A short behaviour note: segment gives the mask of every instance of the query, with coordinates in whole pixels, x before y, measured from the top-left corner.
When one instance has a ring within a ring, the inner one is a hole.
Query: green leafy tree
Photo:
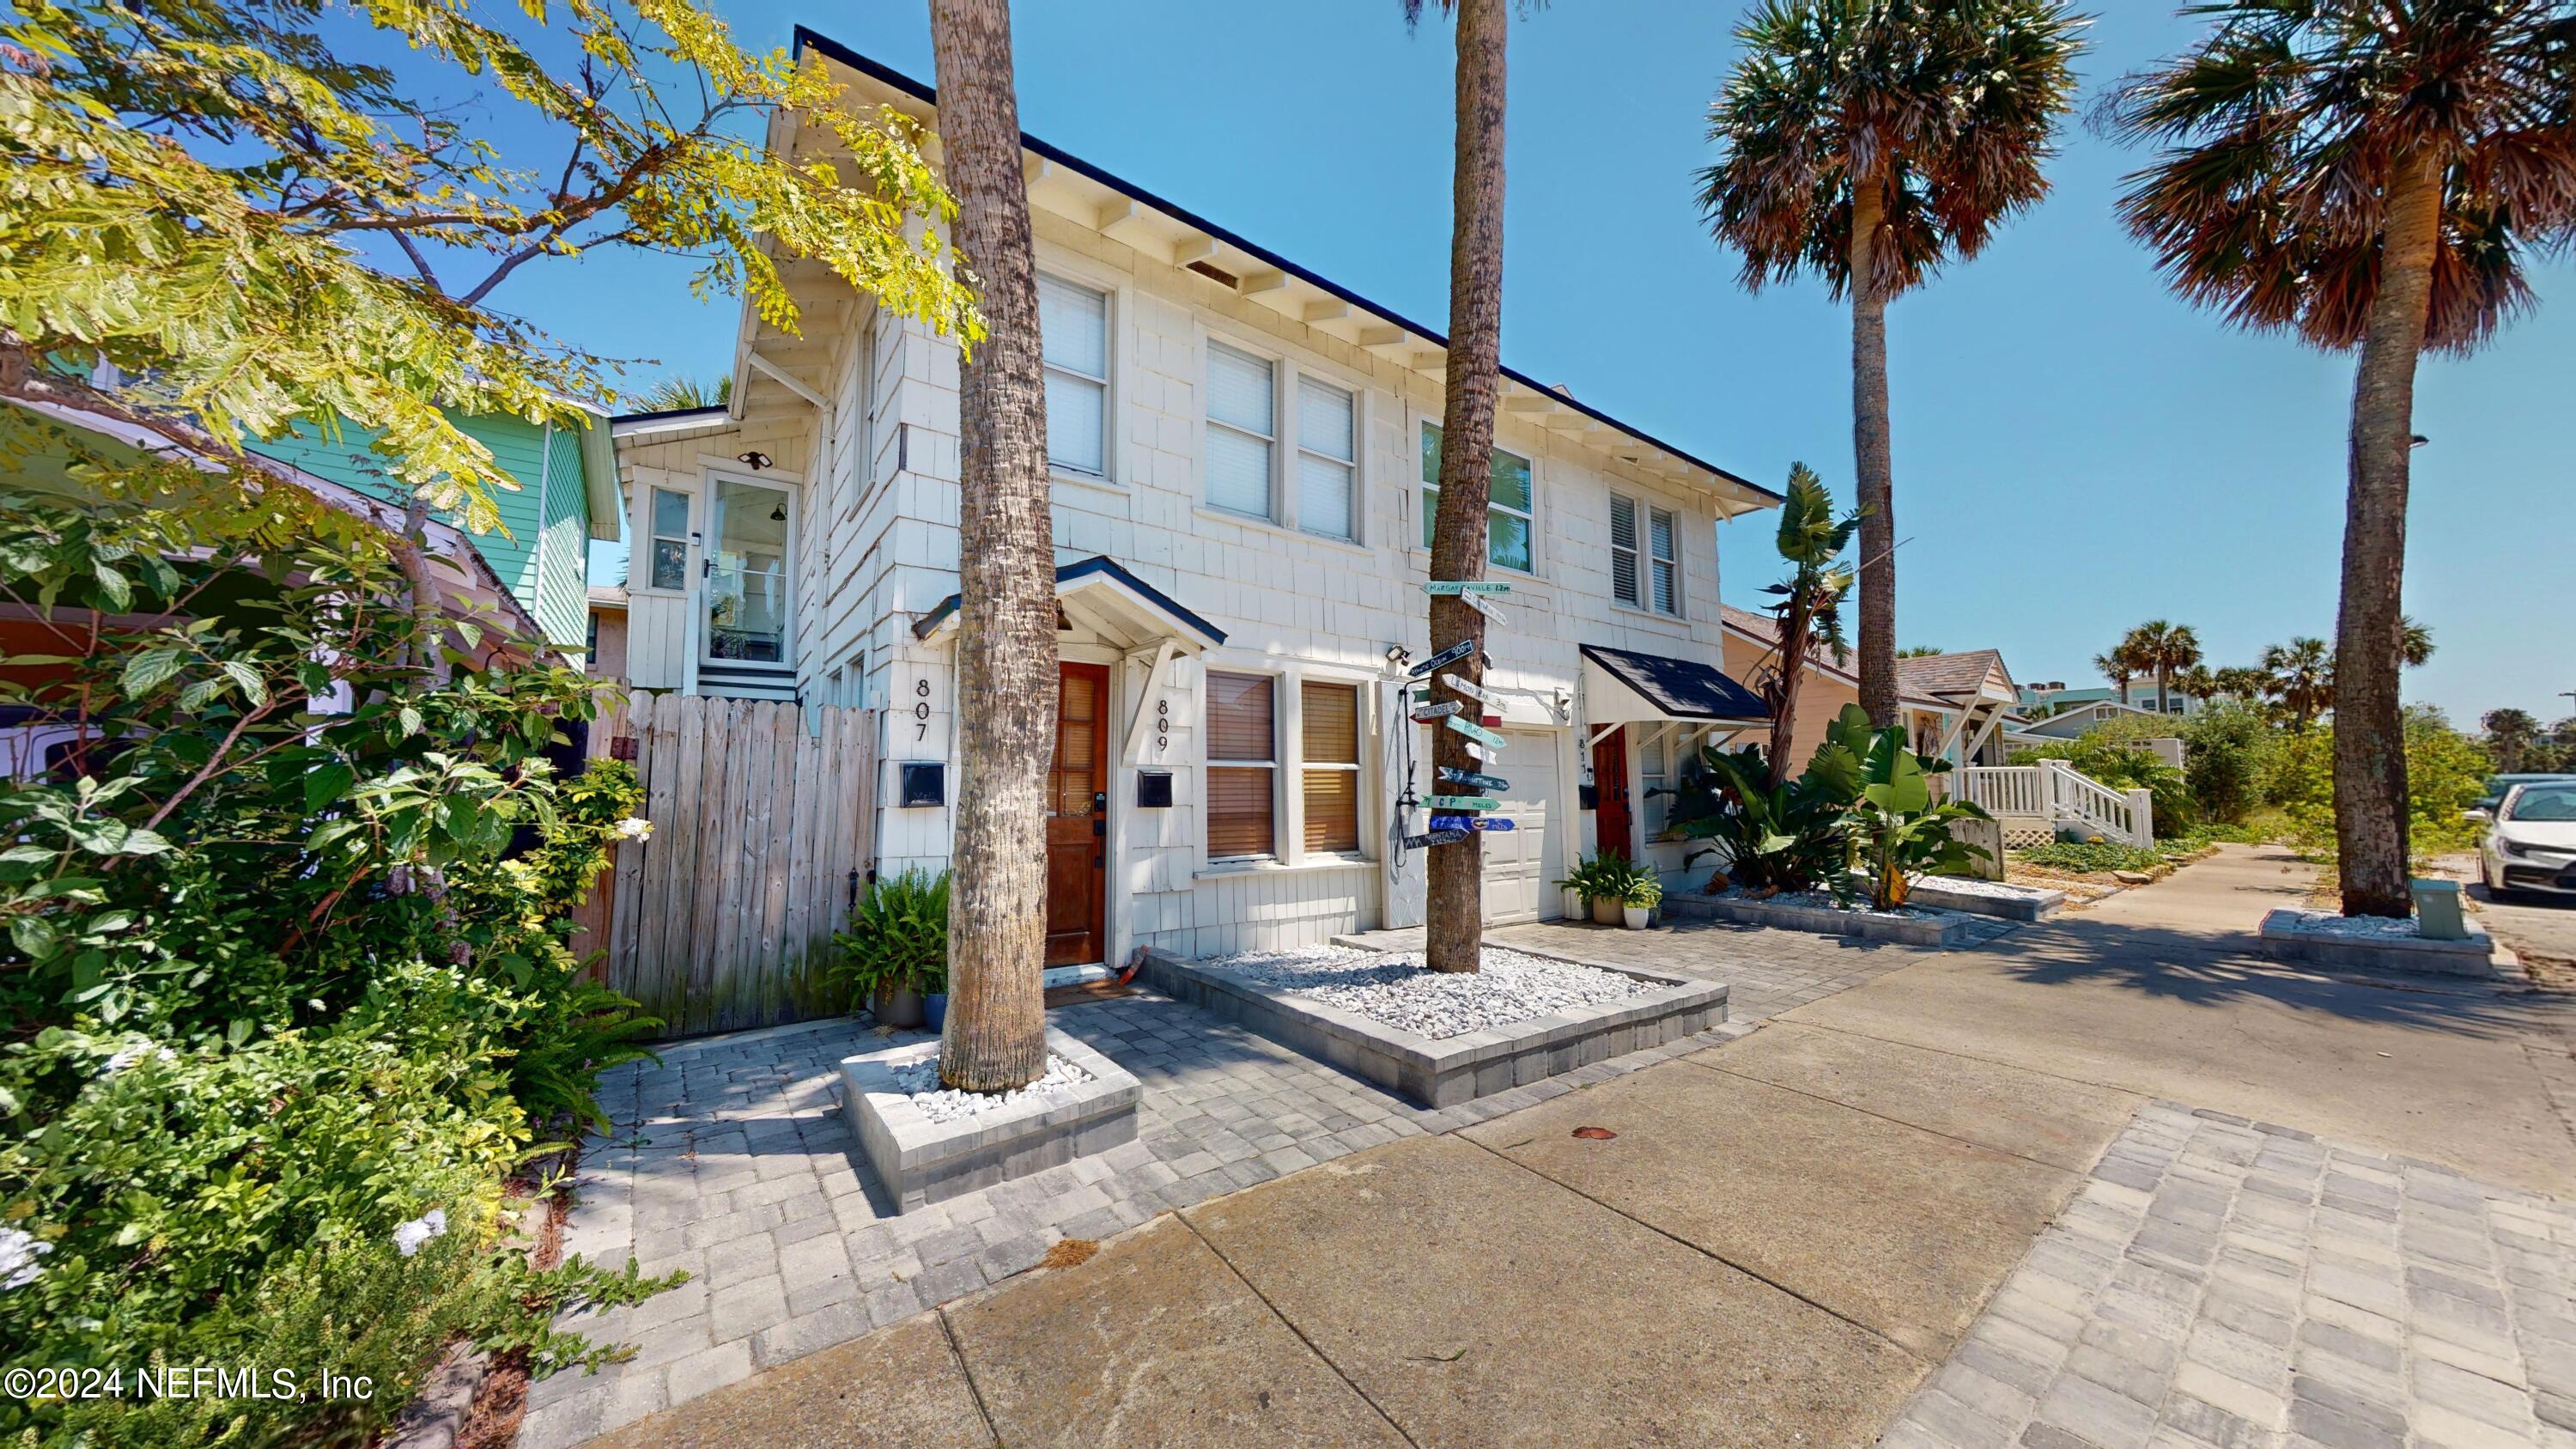
[[[684,0],[593,0],[488,19],[467,5],[361,0],[344,12],[304,0],[33,0],[0,17],[0,146],[14,183],[0,200],[0,394],[115,410],[188,446],[228,451],[304,424],[370,428],[386,469],[479,531],[497,525],[490,490],[516,484],[450,416],[483,413],[572,422],[571,397],[609,393],[596,358],[555,345],[489,302],[527,263],[609,245],[700,256],[699,288],[740,290],[765,321],[793,328],[797,315],[771,248],[814,260],[892,309],[971,336],[980,324],[940,226],[952,208],[900,115],[846,110],[820,68],[738,50],[721,21]],[[466,111],[419,100],[387,68],[349,58],[343,26],[352,19],[507,109],[562,148],[537,161],[505,154],[469,129]],[[827,130],[839,154],[773,157],[759,144],[759,117],[789,109]],[[58,360],[105,363],[112,373],[65,371]]]
[[[2183,725],[2185,774],[2192,798],[2206,818],[2229,825],[2242,822],[2264,802],[2263,793],[2278,747],[2279,734],[2260,706],[2238,698],[2212,705]]]
[[[2521,773],[2528,754],[2540,740],[2540,724],[2529,712],[2516,708],[2501,708],[2485,713],[2480,722],[2486,745],[2500,772]]]
[[[2347,511],[2335,653],[2337,822],[2346,914],[2409,915],[2407,742],[2400,705],[2401,608],[2416,366],[2425,350],[2470,353],[2533,296],[2523,270],[2529,254],[2576,238],[2575,0],[2213,0],[2195,8],[2211,25],[2198,46],[2121,85],[2103,112],[2117,134],[2162,148],[2121,199],[2122,214],[2179,292],[2248,327],[2289,330],[2316,347],[2359,353],[2350,416]]]
[[[2249,666],[2226,666],[2212,672],[2210,681],[2214,695],[2250,704],[2258,704],[2270,696],[2274,679],[2266,670]]]
[[[1789,578],[1764,589],[1778,600],[1770,608],[1778,623],[1775,666],[1767,656],[1754,667],[1752,684],[1772,714],[1768,755],[1773,786],[1787,781],[1800,693],[1811,657],[1821,650],[1840,667],[1849,653],[1841,618],[1841,603],[1854,577],[1841,559],[1861,521],[1857,512],[1835,518],[1832,497],[1818,476],[1802,462],[1792,464],[1775,541],[1778,552],[1791,569]]]
[[[1717,239],[1742,257],[1740,280],[1748,291],[1813,272],[1851,306],[1854,426],[1860,529],[1860,701],[1881,727],[1897,722],[1894,520],[1884,311],[1891,300],[1928,280],[1946,261],[1974,258],[2000,223],[2043,197],[2054,129],[2072,97],[2080,18],[2057,0],[1766,0],[1737,31],[1742,56],[1709,112],[1709,133],[1722,154],[1699,175],[1701,205]]]
[[[1935,799],[1930,779],[1951,769],[1949,761],[1911,749],[1904,728],[1872,729],[1862,707],[1847,704],[1817,751],[1807,773],[1822,789],[1851,801],[1835,822],[1836,832],[1869,880],[1873,907],[1890,910],[1904,904],[1914,880],[1925,874],[1958,872],[1973,868],[1973,858],[1987,852],[1955,840],[1951,828],[1957,820],[1991,818],[1980,807],[1958,798]],[[1838,870],[1832,878],[1838,898],[1848,889],[1848,876]]]
[[[719,375],[710,382],[675,373],[660,379],[632,400],[643,411],[680,411],[720,406],[730,401],[732,390],[731,375]]]

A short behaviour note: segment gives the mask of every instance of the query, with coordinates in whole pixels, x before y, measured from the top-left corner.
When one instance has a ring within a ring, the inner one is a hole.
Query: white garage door
[[[1549,821],[1550,803],[1556,797],[1558,738],[1553,732],[1505,731],[1502,759],[1486,769],[1511,781],[1508,789],[1487,792],[1501,801],[1497,814],[1514,821],[1515,830],[1484,832],[1484,919],[1490,924],[1558,918],[1562,913],[1562,893],[1553,883],[1564,874],[1555,861],[1554,835]]]

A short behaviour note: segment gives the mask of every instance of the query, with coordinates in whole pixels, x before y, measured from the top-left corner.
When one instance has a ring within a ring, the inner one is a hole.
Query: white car
[[[2492,893],[2543,892],[2576,897],[2576,779],[2517,784],[2501,798],[2481,849],[2481,873]]]

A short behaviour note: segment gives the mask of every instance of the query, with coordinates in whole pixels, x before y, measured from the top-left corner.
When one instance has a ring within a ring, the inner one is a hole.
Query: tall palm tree
[[[1776,539],[1779,554],[1791,567],[1790,578],[1765,589],[1780,600],[1770,608],[1778,622],[1776,669],[1756,675],[1755,687],[1773,715],[1767,752],[1771,784],[1784,784],[1795,770],[1792,753],[1800,688],[1811,654],[1822,649],[1840,666],[1849,654],[1839,608],[1854,579],[1841,557],[1862,522],[1857,512],[1836,519],[1830,494],[1816,474],[1801,462],[1792,464]]]
[[[2216,672],[2201,663],[2193,663],[2177,670],[2172,678],[2175,692],[2188,700],[2199,700],[2205,704],[2219,693]]]
[[[989,334],[960,367],[960,622],[955,647],[959,785],[955,804],[950,917],[950,1008],[944,1027],[939,1070],[946,1086],[971,1091],[1000,1091],[1027,1085],[1046,1071],[1042,986],[1045,919],[1044,786],[1056,736],[1059,688],[1045,414],[1031,227],[1023,175],[1008,0],[929,0],[948,184],[958,201],[955,241],[974,274]]]
[[[2519,772],[2526,755],[2540,737],[2540,724],[2528,711],[2509,707],[2490,711],[2481,718],[2481,726],[2487,746],[2498,770],[2507,773]]]
[[[2213,671],[2211,678],[2213,693],[2249,703],[2260,703],[2272,693],[2273,676],[2264,669],[2247,666],[2229,666]]]
[[[664,376],[635,397],[642,411],[656,412],[688,410],[722,405],[730,400],[732,385],[731,375],[720,375],[709,383],[677,372]]]
[[[2170,713],[2170,682],[2174,672],[2200,664],[2202,652],[2194,630],[2188,625],[2176,625],[2164,620],[2152,620],[2131,631],[2123,645],[2133,650],[2133,657],[2156,679],[2158,713]]]
[[[2173,288],[2249,327],[2290,329],[2317,347],[2360,351],[2350,413],[2347,508],[2336,644],[2335,800],[2343,911],[2356,915],[2409,915],[2406,770],[2399,694],[2400,618],[2415,372],[2422,351],[2470,352],[2532,298],[2521,268],[2528,251],[2576,236],[2576,0],[2207,0],[2213,27],[2197,48],[2121,85],[2103,116],[2117,133],[2164,147],[2154,164],[2134,176],[2120,206],[2133,233],[2153,248]]]
[[[2399,621],[2399,661],[2405,667],[2418,667],[2429,661],[2436,649],[2429,628],[2407,615],[2401,615]]]
[[[2129,703],[2129,687],[2131,682],[2144,668],[2134,648],[2133,640],[2124,637],[2122,642],[2104,653],[2096,655],[2092,662],[2097,671],[2113,686],[2117,700],[2124,705]]]
[[[2286,646],[2267,646],[2260,657],[2260,668],[2272,678],[2270,693],[2276,696],[2295,729],[2306,730],[2325,710],[2337,708],[2335,659],[2322,639],[2295,636]]]
[[[1455,129],[1449,323],[1438,498],[1429,569],[1435,580],[1482,580],[1489,561],[1490,468],[1499,388],[1507,35],[1511,0],[1438,0],[1443,12],[1456,15]],[[1426,966],[1435,971],[1474,972],[1480,967],[1482,935],[1482,848],[1473,838],[1456,846],[1431,850],[1426,868]],[[1431,646],[1436,652],[1465,640],[1473,646],[1449,671],[1475,685],[1482,680],[1486,618],[1458,597],[1433,595],[1428,604]],[[1477,768],[1463,735],[1444,729],[1435,731],[1434,765],[1469,772]],[[1434,678],[1434,693],[1475,709],[1467,695]],[[1407,21],[1418,22],[1425,0],[1403,0]]]
[[[1767,0],[1737,32],[1744,52],[1708,117],[1721,158],[1699,174],[1701,207],[1719,241],[1742,255],[1740,282],[1749,291],[1813,271],[1851,305],[1854,436],[1860,527],[1860,700],[1878,728],[1897,722],[1894,525],[1885,322],[1886,305],[1952,259],[1974,258],[2001,221],[2042,198],[2054,126],[2071,101],[2080,21],[2061,0]]]

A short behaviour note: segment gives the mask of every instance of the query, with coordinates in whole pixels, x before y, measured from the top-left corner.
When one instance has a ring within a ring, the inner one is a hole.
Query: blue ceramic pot
[[[924,993],[921,999],[927,1027],[930,1031],[939,1032],[944,1029],[944,1020],[948,1005],[948,994],[943,992]]]

